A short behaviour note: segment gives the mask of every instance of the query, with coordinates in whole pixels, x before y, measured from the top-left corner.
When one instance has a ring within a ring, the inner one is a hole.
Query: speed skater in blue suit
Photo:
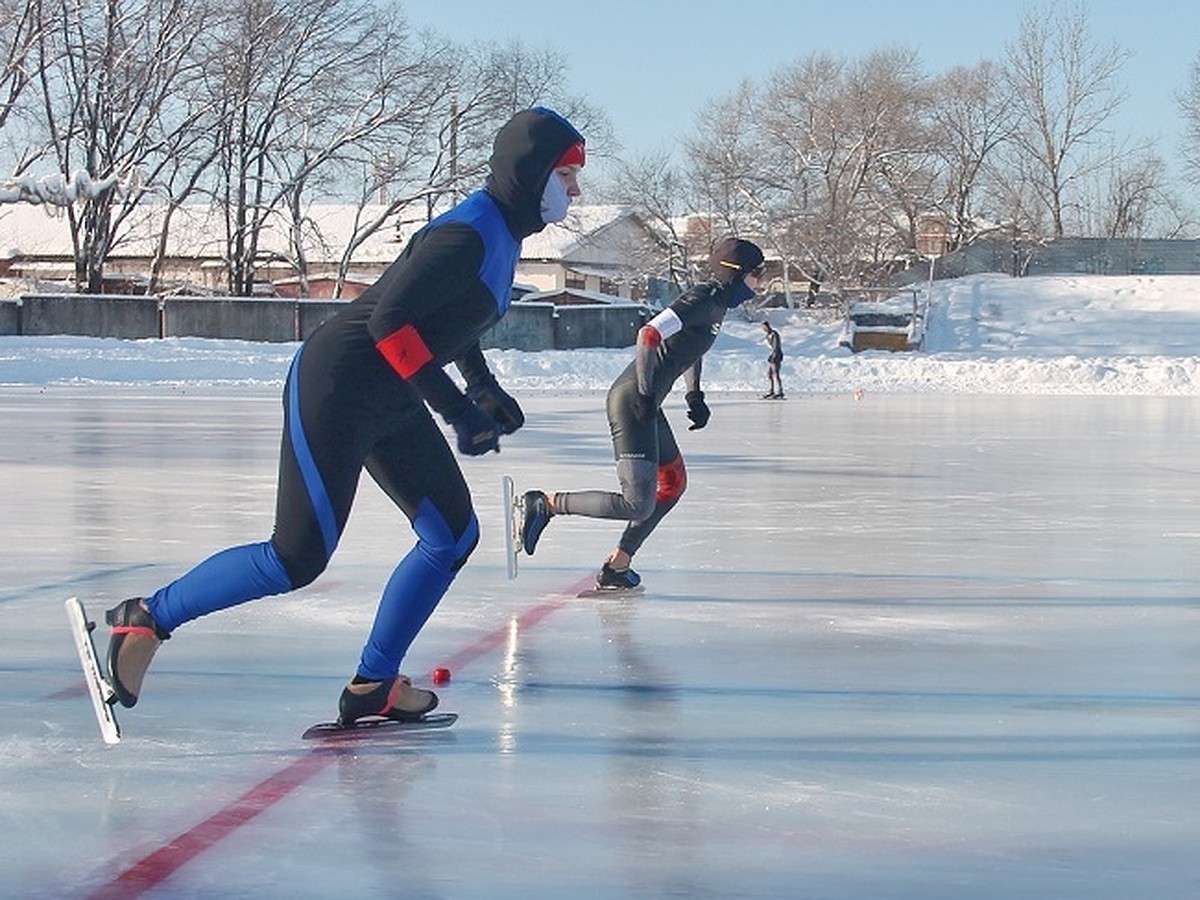
[[[515,432],[524,422],[523,411],[490,372],[478,339],[507,312],[522,239],[565,217],[572,200],[580,194],[577,177],[585,161],[585,139],[564,117],[537,106],[514,115],[495,135],[486,185],[419,230],[372,287],[321,326],[298,348],[284,386],[282,435],[274,526],[269,540],[224,549],[150,595],[127,599],[106,613],[112,630],[105,664],[118,701],[129,708],[138,701],[145,674],[159,646],[182,625],[207,614],[270,595],[284,594],[310,584],[325,570],[346,525],[363,469],[411,523],[417,542],[396,567],[384,587],[359,663],[339,702],[339,722],[347,727],[367,715],[411,721],[438,705],[434,692],[417,688],[400,671],[404,656],[476,546],[480,532],[470,493],[453,451],[431,413],[439,414],[453,430],[458,452],[471,457],[499,449],[499,437]],[[454,362],[465,382],[465,393],[443,368]]]

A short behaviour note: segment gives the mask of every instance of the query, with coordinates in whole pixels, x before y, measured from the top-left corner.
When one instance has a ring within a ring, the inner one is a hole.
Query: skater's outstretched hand
[[[468,385],[466,393],[482,411],[492,418],[499,428],[500,433],[504,435],[512,434],[524,424],[525,418],[522,410],[516,400],[499,385],[494,376],[489,373],[485,378]]]
[[[472,401],[468,401],[456,415],[446,419],[455,430],[458,450],[465,455],[476,456],[492,451],[499,452],[499,428],[496,422]]]

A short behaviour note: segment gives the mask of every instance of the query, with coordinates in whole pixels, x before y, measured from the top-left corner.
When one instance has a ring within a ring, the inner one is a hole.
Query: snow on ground
[[[1200,395],[1200,276],[1047,276],[1018,279],[992,273],[933,284],[924,353],[852,352],[840,345],[842,318],[826,310],[772,310],[769,317],[784,339],[784,388],[794,394],[854,391],[914,393]],[[66,384],[281,384],[296,345],[184,338],[136,341],[74,337],[7,337],[0,337],[0,384],[44,386]],[[488,351],[490,363],[506,387],[519,390],[603,390],[632,357],[629,349],[549,352]],[[708,391],[759,391],[765,388],[765,351],[757,316],[734,311],[704,363],[704,386]]]

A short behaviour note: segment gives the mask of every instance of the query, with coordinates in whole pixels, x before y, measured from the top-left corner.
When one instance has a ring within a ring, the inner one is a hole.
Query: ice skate
[[[535,549],[541,534],[547,525],[551,517],[548,496],[542,491],[529,491],[524,494],[522,502],[522,521],[520,538],[522,548],[527,555],[532,555]]]
[[[119,743],[121,735],[113,707],[116,701],[115,692],[102,672],[96,652],[92,635],[96,624],[90,621],[82,604],[75,596],[65,601],[65,607],[72,631],[85,682],[102,738],[107,745]]]
[[[124,707],[132,707],[136,705],[145,674],[157,649],[171,635],[159,627],[144,606],[141,598],[130,598],[106,612],[106,621],[112,629],[107,653],[108,678],[118,700]]]
[[[639,587],[641,583],[640,575],[630,568],[620,569],[613,568],[609,563],[605,562],[597,576],[596,589],[600,591],[630,591]]]
[[[376,717],[403,722],[417,721],[438,706],[438,696],[431,691],[415,688],[408,677],[402,675],[390,680],[375,682],[359,682],[357,678],[345,687],[340,698],[338,725],[343,728],[350,728],[360,719],[367,717]]]

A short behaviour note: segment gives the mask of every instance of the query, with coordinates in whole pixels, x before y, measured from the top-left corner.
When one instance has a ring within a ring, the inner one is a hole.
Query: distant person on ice
[[[474,456],[499,449],[499,436],[513,433],[525,422],[521,408],[489,372],[478,339],[507,312],[522,239],[565,217],[571,202],[580,192],[576,178],[585,161],[584,138],[566,119],[542,107],[519,112],[496,133],[485,186],[420,230],[373,286],[313,333],[296,353],[284,389],[284,419],[274,529],[270,540],[223,550],[148,597],[128,599],[106,613],[112,632],[107,655],[108,676],[121,704],[133,707],[154,652],[180,625],[213,612],[265,596],[293,591],[312,582],[326,568],[346,524],[363,468],[408,519],[418,539],[386,583],[356,673],[339,698],[339,722],[346,726],[369,714],[400,720],[416,719],[438,705],[435,693],[414,687],[399,671],[406,652],[478,542],[479,529],[469,490],[451,449],[429,410],[438,413],[454,430],[459,453]],[[465,394],[442,368],[453,361],[466,381]]]
[[[711,417],[700,382],[702,356],[712,345],[728,310],[753,297],[762,274],[763,253],[750,241],[728,238],[718,244],[708,259],[712,279],[691,289],[652,319],[638,334],[635,358],[611,385],[607,397],[607,412],[621,491],[545,492],[533,489],[523,495],[522,547],[531,555],[552,516],[574,515],[627,521],[617,546],[604,561],[597,576],[597,588],[607,590],[632,589],[640,584],[640,576],[630,568],[632,557],[684,493],[687,478],[683,459],[661,405],[679,377],[684,377],[690,431],[705,427]]]
[[[779,332],[772,327],[768,321],[763,321],[761,327],[765,334],[764,340],[768,348],[768,368],[769,390],[767,394],[763,395],[763,399],[785,399],[781,381],[780,369],[783,356]]]

